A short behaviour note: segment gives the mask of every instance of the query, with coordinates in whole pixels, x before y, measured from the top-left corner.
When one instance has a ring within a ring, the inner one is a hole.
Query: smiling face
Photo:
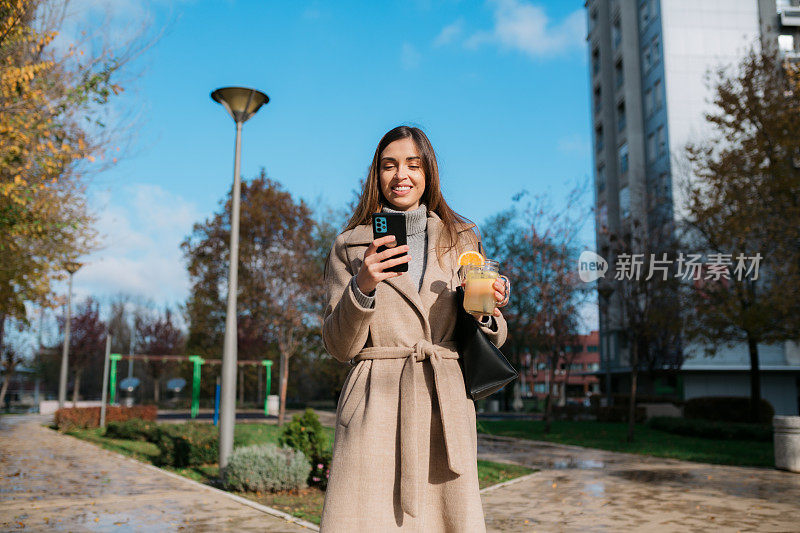
[[[392,208],[401,211],[410,211],[419,207],[421,198],[425,190],[426,183],[425,174],[415,142],[412,138],[402,138],[388,144],[381,154],[379,175],[380,189],[385,199],[390,203]]]

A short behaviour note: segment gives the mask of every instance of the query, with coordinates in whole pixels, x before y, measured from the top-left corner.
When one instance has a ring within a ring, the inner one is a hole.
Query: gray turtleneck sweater
[[[419,292],[427,261],[427,207],[422,203],[416,210],[402,212],[384,206],[383,211],[391,213],[403,213],[406,218],[406,228],[410,259],[408,272],[404,274],[410,276]],[[364,294],[357,285],[357,275],[353,275],[350,285],[356,301],[365,308],[373,308],[375,304],[375,293],[374,289],[370,294]],[[494,319],[490,315],[480,320],[481,324],[494,328]]]

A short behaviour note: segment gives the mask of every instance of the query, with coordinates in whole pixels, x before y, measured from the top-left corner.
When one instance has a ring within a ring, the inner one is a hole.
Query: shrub
[[[122,422],[110,422],[107,426],[104,435],[109,438],[146,441],[154,441],[159,427],[153,422],[140,419],[132,419]]]
[[[185,424],[168,425],[164,424],[160,425],[152,440],[159,447],[160,454],[157,459],[158,464],[180,468],[218,462],[219,453],[218,442],[218,429],[215,425],[190,422]]]
[[[301,452],[285,446],[279,447],[272,443],[262,444],[234,449],[229,458],[229,464],[221,471],[224,487],[229,490],[260,492],[286,490],[294,490],[306,487],[311,465],[307,457]]]
[[[629,406],[627,405],[615,405],[611,407],[598,407],[597,412],[597,421],[602,422],[628,422]],[[637,406],[635,409],[635,422],[640,423],[644,422],[646,418],[646,408]]]
[[[684,410],[684,417],[691,419],[700,419],[727,422],[750,422],[750,399],[746,397],[699,397],[687,400]],[[762,423],[770,424],[774,415],[774,410],[771,404],[762,398],[759,407],[759,419]]]
[[[302,415],[298,414],[294,415],[290,423],[286,425],[279,439],[279,444],[302,452],[311,461],[312,471],[309,475],[308,484],[319,486],[324,490],[327,485],[331,455],[328,451],[328,438],[315,412],[309,408]]]
[[[74,429],[94,428],[99,427],[100,417],[100,407],[86,407],[74,408],[70,407],[57,410],[54,416],[54,425],[61,431],[68,431]],[[130,407],[114,406],[106,406],[106,423],[137,419],[155,421],[157,416],[157,408],[154,404]]]
[[[308,484],[318,486],[322,491],[327,490],[328,481],[330,473],[330,466],[332,459],[332,453],[326,451],[322,457],[318,458],[318,462],[314,462],[309,476]]]
[[[648,426],[654,429],[680,435],[720,440],[770,441],[774,438],[772,428],[766,425],[710,421],[705,420],[665,417],[654,417],[647,422]]]

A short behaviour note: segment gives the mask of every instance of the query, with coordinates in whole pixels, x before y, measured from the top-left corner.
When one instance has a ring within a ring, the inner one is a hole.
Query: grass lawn
[[[478,421],[478,431],[482,433],[567,444],[620,452],[634,453],[699,462],[730,465],[770,467],[774,466],[773,442],[726,440],[719,440],[677,435],[653,429],[643,425],[636,425],[633,443],[626,443],[627,423],[605,423],[590,421],[571,422],[567,421],[553,421],[550,434],[544,434],[544,423],[540,421],[510,420],[506,421]]]
[[[289,491],[274,493],[235,493],[242,496],[319,525],[325,492],[315,487],[310,487],[295,492]],[[160,453],[157,446],[149,442],[107,438],[103,436],[104,430],[98,428],[94,429],[71,430],[69,434],[108,449],[139,460],[153,464]],[[482,488],[525,475],[534,471],[525,467],[479,460],[478,465],[479,486]],[[275,425],[263,424],[236,424],[234,437],[245,445],[259,444],[270,442],[277,443],[282,430]],[[219,469],[215,463],[196,467],[180,468],[161,467],[166,470],[177,473],[193,480],[206,484],[219,487]],[[334,428],[325,427],[332,448]]]

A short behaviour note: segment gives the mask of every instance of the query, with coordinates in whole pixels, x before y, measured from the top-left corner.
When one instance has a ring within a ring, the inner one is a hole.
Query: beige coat
[[[429,212],[427,220],[428,244],[426,268],[419,293],[407,274],[377,284],[374,309],[361,308],[348,285],[360,267],[366,249],[373,237],[370,225],[360,225],[336,237],[325,282],[329,301],[324,314],[323,339],[328,352],[339,361],[355,364],[346,378],[338,403],[332,464],[321,521],[322,533],[402,530],[420,532],[485,532],[477,473],[477,441],[474,402],[467,396],[454,342],[455,311],[455,289],[458,284],[456,251],[444,256],[440,267],[435,248],[443,224],[435,213]],[[494,344],[502,346],[508,330],[503,317],[496,319],[496,331],[482,327]],[[467,227],[458,234],[465,249],[478,249]]]

